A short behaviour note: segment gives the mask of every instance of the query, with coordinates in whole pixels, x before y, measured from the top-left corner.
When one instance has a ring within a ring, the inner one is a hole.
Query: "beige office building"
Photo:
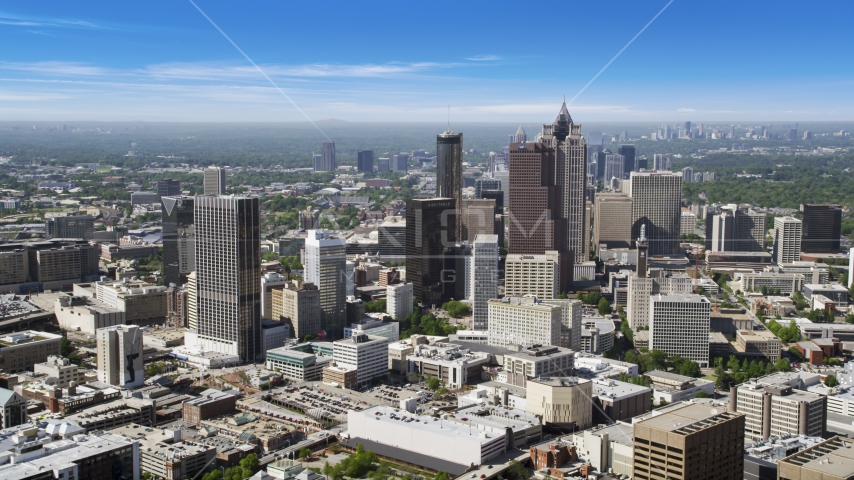
[[[776,435],[792,435],[823,436],[826,430],[827,416],[826,412],[827,396],[795,389],[790,385],[782,381],[777,381],[773,375],[753,380],[731,388],[729,409],[746,415],[745,438],[754,441],[763,440]]]
[[[794,262],[800,261],[801,246],[802,238],[802,221],[792,217],[775,217],[773,235],[774,239],[773,250],[773,261],[779,265],[790,264]]]
[[[778,479],[783,480],[848,480],[854,477],[854,450],[851,446],[851,439],[843,436],[836,436],[825,441],[784,458],[777,463]]]
[[[594,205],[594,233],[593,244],[598,252],[599,244],[606,244],[609,249],[616,248],[630,248],[632,241],[631,235],[632,229],[632,199],[628,195],[620,193],[597,193]]]
[[[576,377],[541,377],[527,381],[526,410],[530,413],[540,416],[544,425],[552,425],[571,426],[576,430],[583,430],[589,428],[592,424],[592,381]]]
[[[530,294],[544,300],[557,298],[560,284],[560,270],[559,261],[560,257],[557,251],[546,251],[543,255],[513,254],[508,255],[505,265],[505,295],[512,296],[518,296]]]
[[[657,410],[634,423],[633,478],[640,480],[667,479],[677,480],[724,479],[743,479],[744,453],[744,415],[711,408],[705,404],[688,403]]]
[[[518,297],[514,296],[507,296],[501,299],[495,299],[487,301],[488,309],[488,343],[492,346],[506,347],[510,345],[545,345],[560,346],[561,336],[562,306],[541,303],[535,296]]]
[[[316,336],[321,329],[320,310],[320,292],[314,284],[295,280],[282,287],[276,287],[271,290],[271,303],[272,319],[286,323],[290,326],[290,330],[295,338],[301,339],[308,335]]]
[[[32,371],[34,364],[45,362],[52,355],[60,355],[60,348],[61,336],[51,333],[28,330],[0,336],[0,369],[8,373]]]
[[[205,169],[204,174],[204,195],[225,195],[226,191],[226,173],[225,169],[218,167],[212,166]]]

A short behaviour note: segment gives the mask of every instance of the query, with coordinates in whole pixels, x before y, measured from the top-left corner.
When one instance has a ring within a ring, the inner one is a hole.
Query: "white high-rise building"
[[[561,332],[560,347],[572,349],[577,352],[581,352],[582,339],[581,335],[583,318],[582,313],[583,304],[581,300],[567,299],[551,299],[542,301],[543,304],[552,305],[556,305],[561,307]]]
[[[305,243],[305,280],[317,286],[320,292],[321,322],[321,328],[325,333],[327,339],[332,340],[342,338],[346,320],[346,262],[345,239],[332,237],[327,230],[309,230]]]
[[[773,258],[778,265],[789,264],[795,262],[800,261],[800,257],[802,236],[802,221],[792,217],[775,217],[774,222],[774,235]]]
[[[708,299],[702,296],[693,295],[656,295],[650,298],[649,319],[649,333],[650,349],[656,349],[665,352],[668,356],[677,355],[695,362],[701,367],[709,367],[710,304]]]
[[[497,235],[481,235],[475,236],[472,252],[473,263],[472,274],[472,329],[477,331],[488,330],[488,301],[498,297],[498,266],[499,252]]]
[[[389,372],[388,365],[388,349],[389,339],[384,337],[358,333],[347,339],[343,339],[333,342],[333,361],[340,367],[355,369],[358,387],[370,385],[373,379],[387,376]]]
[[[187,275],[187,300],[188,304],[187,309],[187,327],[190,331],[197,332],[198,330],[198,315],[197,292],[197,276],[195,271]]]
[[[489,319],[488,340],[489,345],[503,347],[513,344],[522,345],[535,345],[533,344],[559,346],[561,341],[561,331],[563,310],[561,306],[543,303],[533,296],[517,297],[507,296],[499,300],[495,299],[488,301],[488,315]]]
[[[542,299],[552,299],[558,297],[560,281],[559,254],[555,251],[548,251],[541,255],[513,254],[507,256],[505,264],[505,295],[511,295],[520,296],[530,294]]]
[[[386,313],[396,320],[401,320],[413,312],[413,283],[399,283],[387,286],[386,301]]]
[[[98,380],[103,383],[124,388],[133,388],[143,385],[144,378],[143,363],[143,332],[135,325],[117,325],[96,330],[97,352],[97,370]]]
[[[260,208],[258,198],[231,196],[196,196],[194,211],[197,238],[195,251],[196,277],[196,316],[198,344],[194,346],[206,352],[215,352],[238,357],[243,362],[254,362],[261,354],[260,328],[261,306]]]
[[[623,179],[624,161],[624,156],[617,154],[610,154],[605,156],[604,175],[604,180],[607,185],[613,178]]]
[[[679,238],[681,223],[681,207],[682,177],[681,173],[665,172],[643,172],[630,172],[629,194],[632,198],[632,238],[638,238],[640,233],[640,226],[645,225],[646,236],[649,242],[649,255],[666,255],[679,253]]]
[[[204,174],[204,195],[225,195],[226,191],[226,173],[225,169],[218,167],[212,166],[205,169]]]

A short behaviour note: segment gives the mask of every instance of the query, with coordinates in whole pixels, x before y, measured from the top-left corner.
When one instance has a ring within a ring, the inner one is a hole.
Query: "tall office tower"
[[[624,161],[623,178],[627,177],[634,167],[635,165],[635,156],[636,154],[634,145],[620,145],[618,149],[618,153],[624,157]]]
[[[803,140],[811,140],[812,138],[812,132],[808,131],[805,131],[803,134]]]
[[[543,124],[542,141],[555,150],[555,184],[561,188],[561,196],[559,216],[566,219],[566,248],[572,252],[574,263],[581,263],[587,260],[589,250],[584,243],[584,230],[586,225],[585,212],[586,170],[586,160],[587,154],[585,141],[580,132],[581,125],[574,124],[564,101],[553,124]]]
[[[305,243],[305,280],[317,286],[320,292],[321,328],[326,339],[334,340],[343,338],[343,330],[346,325],[346,262],[345,239],[332,237],[327,230],[309,230]]]
[[[462,171],[463,133],[456,134],[451,131],[447,131],[437,136],[437,150],[436,163],[437,167],[436,198],[450,198],[454,199],[455,208],[462,208],[462,191],[463,179]],[[457,225],[458,230],[455,235],[457,239],[461,238],[459,230],[460,225]]]
[[[653,163],[653,170],[667,170],[663,167],[664,159],[664,155],[662,154],[654,154]]]
[[[598,158],[597,152],[593,151],[588,154],[587,171],[588,183],[596,185],[597,181],[600,177],[599,165],[597,160]]]
[[[180,285],[187,283],[187,277],[195,268],[195,237],[194,214],[194,197],[166,197],[161,197],[163,249],[164,282],[167,286],[171,284]]]
[[[774,223],[775,227],[774,232],[773,257],[774,262],[780,265],[792,263],[800,260],[801,245],[802,239],[802,222],[796,218],[790,217],[774,217]]]
[[[649,319],[649,348],[664,351],[668,356],[677,355],[695,362],[704,368],[709,366],[709,340],[710,318],[710,304],[708,299],[699,295],[663,295],[659,294],[650,298]]]
[[[694,180],[694,175],[693,168],[691,167],[686,167],[682,169],[682,175],[683,183],[692,183]]]
[[[477,235],[473,242],[472,257],[472,326],[473,330],[483,331],[488,329],[488,301],[498,297],[498,265],[499,255],[497,235]]]
[[[204,195],[226,195],[226,173],[225,169],[218,167],[212,166],[205,169],[204,174]]]
[[[663,172],[631,172],[629,187],[629,193],[632,198],[632,238],[639,238],[641,224],[646,226],[645,232],[649,243],[649,255],[666,255],[679,253],[679,237],[681,225],[681,206],[682,178],[681,173]]]
[[[519,128],[518,128],[516,133],[513,137],[513,139],[510,143],[526,143],[527,141],[527,136],[522,126],[522,124],[520,124]]]
[[[500,299],[492,299],[487,302],[489,323],[488,330],[488,342],[489,346],[506,347],[513,344],[520,345],[531,345],[535,344],[556,346],[560,345],[563,308],[561,306],[543,303],[534,296],[506,296]]]
[[[93,238],[94,234],[94,220],[92,216],[87,215],[77,216],[55,217],[46,219],[45,226],[46,239],[58,238],[79,239],[89,240]]]
[[[594,248],[597,252],[600,245],[605,244],[609,248],[630,248],[632,236],[631,222],[632,214],[632,199],[628,195],[619,193],[597,193],[595,201],[593,205],[595,210],[594,219],[594,237],[593,242]]]
[[[475,180],[475,197],[473,198],[479,199],[483,198],[483,191],[489,191],[502,190],[501,181],[497,179],[485,178],[479,178]]]
[[[407,160],[408,160],[408,156],[404,154],[397,154],[392,156],[392,161],[391,168],[392,172],[401,173],[406,173],[408,169]]]
[[[499,247],[505,247],[505,226],[504,203],[504,192],[500,190],[486,190],[482,192],[483,199],[493,200],[495,205],[494,216],[494,232],[498,237]]]
[[[712,408],[704,404],[685,403],[671,406],[644,417],[633,424],[632,478],[640,480],[667,479],[736,479],[745,478],[744,465],[744,447],[745,415]],[[786,478],[808,478],[794,476]]]
[[[167,196],[177,196],[181,194],[180,183],[178,180],[168,179],[159,180],[156,185],[157,190],[157,194],[162,197]]]
[[[707,251],[716,252],[732,251],[737,252],[765,252],[764,244],[765,238],[765,214],[731,204],[718,207],[712,207],[707,211],[706,222],[706,238],[705,243]]]
[[[698,129],[698,133],[700,137],[700,138],[704,138],[704,127],[703,123],[700,123]]]
[[[374,152],[369,150],[364,151],[358,151],[357,156],[357,168],[358,172],[363,173],[373,173],[374,161]]]
[[[686,135],[690,137],[690,134],[692,130],[692,125],[690,121],[686,121],[684,124],[684,129],[686,133]]]
[[[603,178],[606,183],[611,181],[614,178],[623,179],[624,157],[621,155],[612,155],[605,155],[604,174]]]
[[[331,140],[325,140],[322,144],[322,165],[323,171],[335,171],[337,168],[335,143]]]
[[[507,164],[497,165],[492,174],[492,178],[501,181],[501,189],[503,192],[503,205],[509,206],[510,185],[509,178],[510,169],[509,165],[510,153],[508,150],[507,159]]]
[[[382,157],[377,159],[377,173],[391,173],[391,160],[386,157]]]
[[[838,253],[840,249],[842,207],[838,205],[826,204],[801,204],[800,209],[803,214],[802,235],[802,251],[806,253]]]
[[[730,129],[729,139],[735,139],[735,126],[731,124]]]
[[[413,284],[415,300],[425,306],[440,305],[445,297],[443,271],[445,267],[445,255],[455,247],[457,227],[456,206],[454,198],[440,198],[436,199],[411,199],[406,201],[406,279]]]
[[[197,241],[195,249],[198,341],[200,349],[238,356],[242,362],[254,362],[261,353],[260,330],[261,304],[260,211],[258,198],[230,196],[200,196],[195,199],[194,217]]]
[[[320,172],[324,171],[323,168],[323,156],[320,154],[313,154],[312,157],[312,161],[313,171],[316,172]]]
[[[99,381],[106,384],[129,389],[143,385],[144,378],[143,363],[143,331],[136,325],[116,325],[109,327],[101,328],[96,331],[97,351],[97,372]]]
[[[543,304],[560,306],[562,310],[561,319],[561,332],[560,347],[564,348],[568,348],[578,352],[582,350],[581,341],[583,316],[582,315],[583,304],[580,300],[562,299],[546,299],[541,301]]]
[[[496,221],[495,217],[496,207],[495,200],[491,199],[463,199],[460,211],[460,216],[459,220],[461,224],[459,241],[473,242],[477,235],[485,235],[496,234]]]

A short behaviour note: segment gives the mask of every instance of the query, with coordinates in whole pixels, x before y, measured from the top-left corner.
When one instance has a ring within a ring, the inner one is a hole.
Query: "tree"
[[[215,469],[205,474],[202,478],[202,480],[221,480],[223,477],[223,472],[219,469]]]
[[[251,472],[250,476],[255,474],[258,470],[259,471],[261,466],[258,457],[254,454],[250,454],[240,460],[239,464],[242,468],[247,470]]]
[[[71,341],[66,338],[68,337],[63,336],[60,342],[61,352],[61,356],[68,357],[75,349]]]
[[[527,469],[520,463],[514,460],[510,462],[508,469],[505,472],[506,478],[510,480],[520,480],[529,478],[529,473]]]
[[[703,391],[699,391],[695,396],[695,398],[710,398],[710,396],[707,392]]]
[[[434,480],[451,480],[451,478],[448,473],[446,473],[442,471],[437,471],[437,472],[434,476]]]
[[[825,380],[825,385],[828,387],[835,387],[839,385],[839,383],[836,377],[832,375],[828,375]]]
[[[715,388],[721,391],[725,391],[729,389],[732,383],[732,376],[726,372],[722,372],[717,378],[715,382]]]
[[[471,308],[470,306],[455,300],[452,300],[447,302],[442,305],[442,309],[446,311],[451,317],[457,318],[471,314]]]
[[[600,315],[606,315],[611,313],[611,307],[609,302],[604,298],[600,298],[599,302],[598,303],[598,311]]]
[[[311,449],[306,447],[307,448],[302,448],[299,453],[299,458],[302,459],[306,459],[311,457],[313,453]]]
[[[435,377],[431,377],[427,379],[426,383],[429,389],[433,391],[436,391],[441,385],[441,383],[439,379]]]
[[[365,305],[365,313],[385,313],[387,309],[387,303],[386,299],[380,299],[373,301],[367,302]]]
[[[803,355],[795,346],[789,348],[789,353],[799,359],[803,359]]]
[[[790,371],[791,367],[790,362],[787,360],[782,358],[778,360],[777,360],[774,365],[775,370],[779,372],[786,372]]]
[[[680,375],[689,376],[689,377],[698,378],[702,375],[699,365],[695,362],[690,360],[684,360],[677,369]]]

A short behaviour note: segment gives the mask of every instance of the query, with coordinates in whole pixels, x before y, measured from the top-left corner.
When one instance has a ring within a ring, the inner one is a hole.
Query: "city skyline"
[[[322,18],[315,5],[248,6],[235,12],[222,2],[197,2],[199,8],[294,101],[290,102],[189,3],[175,3],[168,10],[96,2],[84,5],[54,6],[50,14],[24,5],[0,12],[0,40],[17,47],[8,51],[0,65],[0,98],[6,100],[0,118],[10,120],[274,121],[306,121],[300,109],[312,120],[381,121],[430,121],[473,122],[483,121],[534,122],[553,111],[554,100],[566,95],[577,121],[774,121],[851,120],[851,65],[837,60],[845,55],[845,19],[854,7],[845,3],[812,5],[809,9],[739,5],[737,16],[728,8],[710,11],[699,4],[661,1],[655,4],[613,3],[607,11],[597,4],[573,4],[572,39],[585,48],[552,49],[547,55],[540,52],[542,43],[552,41],[549,29],[495,36],[495,25],[508,25],[508,4],[466,5],[451,19],[425,5],[389,5],[369,11],[351,4],[323,12],[323,25],[290,19]],[[373,33],[350,35],[351,26],[363,22],[414,24],[419,35],[395,38]],[[441,18],[447,28],[417,30],[417,24],[428,25]],[[602,22],[615,26],[609,35],[601,35]],[[761,38],[775,38],[773,45],[756,41]],[[804,34],[792,36],[793,23]],[[795,58],[799,68],[785,68]],[[289,28],[278,28],[284,19]]]

